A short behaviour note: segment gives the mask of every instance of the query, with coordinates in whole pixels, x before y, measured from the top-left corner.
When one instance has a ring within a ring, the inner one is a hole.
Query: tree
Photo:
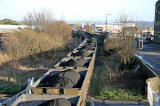
[[[50,24],[54,23],[55,20],[53,16],[51,11],[46,9],[44,9],[42,10],[37,12],[35,11],[28,13],[24,18],[24,23],[30,26],[30,27],[34,27],[34,28],[36,32],[40,32],[44,31],[45,32],[47,28]]]
[[[134,35],[138,33],[136,32],[139,31],[135,29],[139,29],[133,26],[134,22],[133,24],[134,21],[130,20],[128,16],[126,14],[122,13],[122,15],[121,13],[119,19],[119,23],[121,26],[122,30],[119,34],[119,44],[120,42],[119,46],[120,50],[117,54],[118,54],[120,58],[122,63],[127,64],[131,62],[134,57],[136,52],[136,48],[133,45],[134,39]]]
[[[35,28],[34,29],[34,30],[39,33],[42,32],[47,34],[56,39],[57,39],[61,40],[58,42],[62,44],[63,45],[64,45],[70,41],[72,36],[72,27],[65,22],[63,21],[58,21],[54,18],[52,13],[51,11],[47,9],[43,9],[43,10],[37,12],[35,11],[28,13],[24,18],[24,23],[25,23],[30,26]]]
[[[117,23],[119,24],[117,25],[120,25],[122,29],[120,33],[118,33],[118,37],[116,38],[108,38],[105,45],[106,50],[110,50],[115,52],[113,53],[116,54],[120,59],[122,64],[126,65],[130,63],[131,63],[135,56],[136,50],[135,46],[133,45],[134,41],[134,35],[137,34],[138,28],[132,26],[133,23],[126,14],[123,13],[119,15],[119,18]]]

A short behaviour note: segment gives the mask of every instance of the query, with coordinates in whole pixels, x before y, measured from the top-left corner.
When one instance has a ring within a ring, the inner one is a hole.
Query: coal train
[[[51,69],[35,82],[30,88],[31,93],[29,94],[24,94],[19,97],[15,102],[13,102],[11,106],[85,106],[86,104],[86,100],[90,84],[91,74],[92,76],[93,71],[97,48],[97,42],[96,38],[92,37],[93,38],[86,39],[81,43],[71,52]]]

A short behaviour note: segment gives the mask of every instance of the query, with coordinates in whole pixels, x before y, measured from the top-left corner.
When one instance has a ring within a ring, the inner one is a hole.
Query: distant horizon
[[[87,24],[87,23],[101,25],[105,25],[105,21],[93,21],[95,22],[91,21],[93,22],[85,21],[66,21],[66,23],[71,24]],[[134,21],[137,26],[141,26],[150,27],[154,28],[154,21]],[[115,23],[117,22],[111,22],[113,23],[109,22],[108,25],[117,25]],[[20,22],[20,21],[13,20],[13,21]],[[12,20],[11,18],[10,20]],[[1,21],[1,20],[0,19],[0,21]]]
[[[62,19],[63,21],[71,23],[73,22],[76,23],[81,23],[79,22],[86,23],[96,23],[94,22],[100,23],[104,23],[104,25],[106,21],[98,20],[100,21],[96,20],[95,21],[83,20],[69,20],[67,21]],[[5,19],[0,19],[0,21],[6,19],[14,20],[15,21],[20,22],[24,22],[22,21],[16,20],[9,18],[3,18]],[[154,21],[148,21],[138,20],[133,22],[153,22],[154,24]],[[115,23],[115,21],[114,22],[110,22],[107,24]]]

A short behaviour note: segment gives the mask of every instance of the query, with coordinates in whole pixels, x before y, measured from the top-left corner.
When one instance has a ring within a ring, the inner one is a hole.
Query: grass
[[[7,93],[8,94],[14,94],[18,93],[21,89],[15,86],[11,86],[13,87],[9,87],[3,88],[5,87],[1,88],[0,89],[1,94]]]
[[[95,97],[98,99],[107,100],[114,100],[118,101],[120,100],[123,101],[121,100],[125,101],[129,101],[127,100],[131,101],[129,100],[135,101],[139,101],[143,99],[144,98],[140,95],[136,95],[138,94],[135,92],[127,92],[123,90],[117,90],[119,89],[115,90],[105,90],[101,92],[100,91],[100,95]]]
[[[92,96],[96,96],[100,94],[99,93],[105,88],[105,81],[106,73],[103,72],[105,71],[101,71],[105,69],[102,67],[96,67],[94,71],[94,73],[92,77],[91,87],[90,88],[90,92]]]
[[[7,48],[7,54],[12,57],[12,60],[20,59],[28,56],[33,55],[40,53],[42,54],[42,53],[52,49],[56,50],[58,48],[64,48],[66,44],[65,44],[61,38],[55,35],[56,36],[52,36],[42,32],[38,33],[31,30],[21,30],[20,32],[12,33],[9,34],[3,38],[5,47]]]
[[[22,25],[22,23],[14,21],[15,20],[8,19],[4,19],[0,21],[0,24],[7,25]]]
[[[6,62],[6,63],[2,65],[4,66],[0,66],[0,93],[12,93],[14,94],[18,92],[16,91],[21,91],[27,84],[28,77],[29,78],[34,77],[36,81],[39,78],[51,68],[62,58],[66,56],[66,55],[69,51],[67,50],[63,52],[59,51],[54,52],[50,51],[44,53],[42,53],[46,56],[44,59],[44,56],[42,57],[39,56],[38,60],[34,59],[38,56],[27,57],[19,59],[20,60]],[[47,53],[49,52],[49,54]]]

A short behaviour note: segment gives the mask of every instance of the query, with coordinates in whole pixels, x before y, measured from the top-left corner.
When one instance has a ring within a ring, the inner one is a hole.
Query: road
[[[140,102],[132,101],[117,101],[105,100],[101,100],[90,98],[91,99],[87,99],[87,105],[85,106],[149,106],[148,101],[144,100]]]
[[[144,104],[138,104],[140,103],[134,104],[112,104],[108,103],[110,104],[104,103],[92,103],[91,106],[148,106]]]
[[[141,50],[140,51],[139,55],[138,53],[137,56],[142,60],[153,70],[156,75],[160,77],[160,44],[144,44],[144,48]]]

